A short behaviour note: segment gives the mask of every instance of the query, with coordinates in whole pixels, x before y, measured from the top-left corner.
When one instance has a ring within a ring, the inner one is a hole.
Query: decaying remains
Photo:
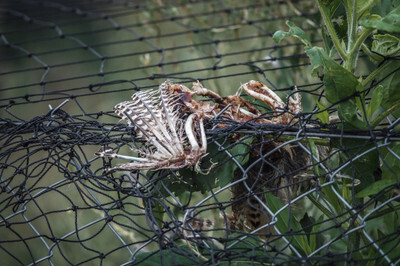
[[[196,170],[199,170],[199,164],[202,157],[206,155],[207,145],[206,137],[204,127],[203,116],[199,113],[182,113],[183,104],[180,98],[170,86],[179,86],[165,82],[156,90],[140,91],[134,94],[131,101],[127,101],[117,104],[114,109],[119,116],[130,125],[135,126],[138,138],[144,139],[147,143],[142,149],[132,149],[141,157],[127,156],[115,153],[109,148],[103,149],[95,154],[99,156],[125,159],[133,162],[120,165],[112,169],[117,170],[148,169],[176,169],[188,166],[195,166]]]
[[[285,103],[271,90],[263,84],[257,81],[251,81],[242,85],[236,95],[223,97],[205,88],[198,82],[194,83],[192,89],[180,84],[173,84],[169,82],[162,83],[158,90],[139,91],[134,94],[131,101],[122,102],[115,106],[115,112],[126,122],[130,125],[135,126],[138,137],[145,140],[149,144],[140,149],[133,149],[138,155],[137,157],[117,154],[110,148],[104,148],[95,154],[102,157],[120,158],[133,161],[113,168],[115,170],[148,169],[176,169],[190,166],[194,166],[196,171],[200,171],[199,163],[206,154],[207,148],[207,143],[204,125],[204,118],[212,119],[223,110],[223,115],[237,122],[245,122],[250,121],[255,123],[278,124],[290,124],[294,122],[295,115],[301,111],[301,97],[297,92],[293,98],[289,97],[287,110]],[[262,101],[272,108],[274,115],[269,117],[262,117],[262,112],[254,107],[250,102],[239,96],[242,90],[256,99]],[[193,95],[200,95],[214,100],[214,105],[207,102],[195,100]]]
[[[160,85],[159,89],[136,92],[130,101],[123,102],[115,106],[115,112],[128,124],[134,126],[138,137],[148,143],[141,148],[132,150],[139,156],[127,156],[114,153],[112,149],[106,148],[96,154],[100,156],[126,159],[132,161],[118,166],[113,170],[152,169],[175,169],[193,166],[197,172],[201,171],[199,165],[207,150],[207,141],[204,125],[204,120],[210,120],[218,116],[223,116],[239,123],[246,122],[264,124],[278,124],[291,126],[298,122],[298,114],[302,111],[300,94],[296,91],[293,96],[288,98],[287,104],[267,86],[257,81],[251,81],[242,85],[236,94],[224,97],[203,87],[199,82],[194,83],[191,89],[183,85],[166,82]],[[232,230],[254,230],[258,228],[268,230],[269,215],[262,206],[265,202],[264,194],[266,189],[271,190],[273,194],[285,203],[291,199],[292,195],[302,182],[300,178],[310,164],[312,158],[299,145],[284,143],[277,140],[258,140],[250,154],[250,158],[247,164],[242,167],[249,170],[245,176],[239,169],[233,174],[235,183],[231,188],[232,192],[232,213],[228,216],[229,226]],[[250,102],[239,96],[243,92],[264,103],[271,108],[273,115],[267,116]],[[196,95],[212,101],[201,101],[194,99]],[[220,127],[226,126],[220,123]]]

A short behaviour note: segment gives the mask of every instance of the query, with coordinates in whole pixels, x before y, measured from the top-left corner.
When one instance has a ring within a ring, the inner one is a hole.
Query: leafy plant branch
[[[400,61],[396,59],[400,56],[400,40],[397,36],[400,32],[400,2],[393,0],[316,0],[324,26],[322,30],[324,47],[313,46],[306,33],[292,22],[287,21],[288,31],[277,31],[272,38],[278,43],[287,38],[295,38],[303,43],[305,51],[309,58],[314,76],[322,77],[325,91],[325,99],[334,107],[342,123],[341,127],[345,129],[371,130],[384,127],[382,122],[388,117],[400,118]],[[350,190],[342,183],[342,196],[347,202],[357,205],[363,202],[365,198],[380,193],[389,184],[395,184],[400,172],[397,159],[393,153],[400,154],[400,145],[391,144],[387,147],[376,148],[376,143],[354,139],[341,141],[332,140],[333,146],[341,150],[338,165],[351,161],[349,165],[341,170],[341,174],[349,176],[360,181],[360,185],[356,186]],[[328,203],[335,210],[339,212],[342,207],[330,190],[325,188],[323,192]],[[316,100],[316,105],[320,111],[315,115],[324,123],[329,123],[328,110],[321,101]],[[330,218],[334,217],[330,210],[312,196],[308,197],[318,209],[326,216]],[[349,238],[353,249],[358,249],[360,241],[369,242],[363,235],[350,234]],[[341,224],[344,230],[358,230],[362,222],[357,219],[350,223]],[[381,220],[388,213],[388,209],[383,209],[373,217]],[[382,180],[376,182],[376,177],[372,174],[378,170],[382,173]],[[386,193],[381,200],[388,199],[391,193]],[[359,57],[362,53],[367,56],[367,60]],[[370,254],[374,254],[375,250],[371,247]],[[394,186],[387,191],[393,191]],[[385,162],[382,167],[381,159]],[[363,67],[369,64],[369,68]]]
[[[301,41],[305,46],[305,51],[310,58],[313,69],[313,74],[316,75],[321,69],[324,74],[324,82],[326,93],[326,99],[333,104],[339,103],[344,99],[361,92],[366,91],[366,86],[381,75],[397,66],[399,62],[387,60],[382,64],[378,64],[375,70],[366,75],[365,81],[354,75],[359,61],[359,54],[362,49],[372,62],[380,63],[386,58],[396,56],[400,54],[400,40],[396,37],[389,34],[381,35],[376,33],[383,30],[396,33],[400,32],[400,26],[392,25],[394,23],[400,19],[400,7],[395,8],[388,15],[392,20],[369,13],[371,8],[375,6],[378,1],[373,1],[339,0],[331,1],[317,0],[318,7],[330,38],[328,39],[334,44],[331,48],[329,43],[325,42],[325,49],[321,47],[313,46],[304,31],[288,20],[289,32],[277,31],[274,35],[274,40],[278,43],[288,37],[293,37]],[[338,108],[339,116],[343,122],[347,122],[347,127],[354,128],[365,129],[369,126],[365,121],[371,117],[367,117],[360,121],[353,115],[357,112],[362,115],[363,111],[359,108],[351,107],[347,103],[339,104],[343,108]],[[333,23],[335,16],[340,16],[345,16],[344,24],[347,29],[347,36],[339,36]],[[374,39],[372,43],[372,47],[368,47],[366,41],[373,34]],[[335,50],[342,60],[341,65],[335,62]],[[345,8],[344,14],[335,14],[341,5]],[[368,106],[365,102],[357,104],[360,106]],[[390,98],[391,94],[386,96]]]
[[[346,51],[343,49],[339,39],[338,35],[337,35],[331,19],[331,14],[328,14],[328,11],[326,7],[322,2],[321,0],[318,0],[318,6],[322,17],[327,28],[327,30],[331,38],[331,40],[334,44],[342,59],[342,60],[346,61],[348,56],[347,55]]]

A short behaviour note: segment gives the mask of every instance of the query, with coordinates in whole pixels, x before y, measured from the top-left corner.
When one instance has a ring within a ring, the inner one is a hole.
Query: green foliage
[[[274,33],[273,37],[274,41],[278,43],[282,40],[288,37],[293,37],[297,39],[303,43],[306,47],[311,47],[311,42],[309,41],[307,36],[305,32],[300,28],[296,26],[293,22],[289,21],[285,22],[289,28],[289,31],[287,32],[281,30]]]
[[[396,183],[397,181],[394,179],[383,179],[385,180],[380,180],[376,182],[373,183],[366,188],[356,194],[356,197],[359,198],[363,198],[369,196],[374,195],[378,193],[387,187],[392,185]]]
[[[246,136],[248,137],[244,137],[236,143],[234,145],[229,151],[230,154],[242,165],[246,164],[249,158],[249,152],[253,138],[253,137],[249,136],[251,137]],[[222,187],[232,182],[233,176],[233,174],[238,167],[238,166],[233,160],[229,160],[223,167],[223,171],[219,172],[218,176],[219,176],[218,184],[221,188]]]
[[[372,95],[371,100],[366,111],[366,114],[368,118],[372,118],[372,115],[377,111],[379,107],[382,103],[384,91],[384,87],[382,85],[378,85],[374,90]]]
[[[303,44],[305,52],[310,59],[312,76],[321,77],[324,85],[325,99],[315,103],[319,110],[316,116],[322,123],[329,124],[329,111],[321,102],[327,102],[334,106],[341,121],[343,129],[371,130],[383,127],[381,123],[388,115],[400,117],[400,71],[395,72],[400,66],[399,60],[384,60],[400,55],[400,39],[392,33],[400,33],[400,7],[391,10],[387,6],[398,5],[400,1],[354,0],[316,0],[325,25],[322,30],[325,47],[314,46],[305,32],[291,21],[287,21],[288,31],[277,31],[272,38],[278,43],[288,38],[293,38]],[[323,203],[313,195],[307,196],[319,211],[312,213],[307,211],[299,221],[293,214],[294,208],[285,208],[281,201],[270,193],[265,193],[265,198],[269,209],[274,213],[272,226],[283,235],[290,234],[290,243],[303,257],[311,254],[323,244],[323,240],[317,236],[323,226],[337,226],[331,231],[327,232],[329,238],[336,238],[335,233],[352,230],[352,232],[331,247],[351,254],[356,258],[375,258],[376,250],[360,232],[359,228],[362,222],[356,217],[351,222],[346,215],[340,216],[348,206],[356,206],[366,202],[366,198],[378,194],[390,186],[384,195],[380,195],[380,200],[387,199],[393,191],[400,172],[399,160],[395,154],[400,154],[400,145],[389,143],[386,147],[378,149],[377,142],[341,139],[331,141],[332,147],[341,151],[335,158],[335,167],[343,166],[335,178],[342,180],[328,186],[324,186],[325,178],[320,178]],[[183,203],[188,191],[194,192],[207,193],[214,189],[232,183],[235,170],[248,162],[250,147],[254,137],[246,136],[234,143],[227,142],[222,145],[210,144],[208,151],[210,156],[204,158],[202,167],[205,171],[213,165],[209,158],[219,163],[217,167],[211,169],[208,175],[199,174],[190,169],[181,169],[177,175],[170,174],[166,182],[168,187]],[[173,249],[151,253],[141,253],[138,259],[148,257],[143,263],[153,264],[178,262],[180,264],[191,264],[191,259],[180,253],[187,252],[194,255],[191,249],[184,245]],[[385,209],[374,218],[391,223],[397,223],[397,205],[391,209]],[[235,243],[235,248],[243,247],[254,251],[259,244],[257,240],[247,237],[244,243]],[[318,177],[329,174],[317,165],[313,169]],[[367,55],[369,60],[360,64],[360,49]],[[365,73],[366,68],[357,67],[367,63],[374,64],[370,72]],[[395,242],[388,242],[383,245],[385,250],[389,250],[395,246]],[[197,252],[207,259],[211,258],[205,249]],[[356,252],[362,243],[367,247],[365,252]],[[157,205],[152,207],[159,212],[162,220],[162,207]],[[316,144],[310,139],[312,152],[316,154]],[[376,173],[382,170],[381,180],[377,180]],[[345,202],[339,201],[336,193],[340,193]],[[383,238],[391,232],[379,231]],[[159,190],[164,196],[168,195],[160,186]],[[250,263],[241,257],[239,262]],[[237,238],[236,233],[228,237]],[[373,80],[380,81],[377,86]],[[359,212],[368,212],[368,208]]]
[[[191,265],[195,261],[194,256],[191,251],[187,246],[182,245],[175,248],[167,249],[162,249],[155,252],[143,252],[136,255],[135,265],[147,266],[158,265],[177,265],[175,264],[184,265]]]
[[[198,173],[190,169],[181,169],[176,175],[169,175],[166,181],[170,190],[178,197],[188,191],[195,192],[206,193],[217,187],[222,187],[232,182],[234,172],[238,166],[235,161],[230,158],[233,157],[240,165],[244,165],[249,160],[249,152],[253,138],[252,136],[246,136],[234,143],[225,143],[226,148],[211,143],[208,148],[208,154],[210,155],[203,158],[202,168],[206,173],[208,168],[209,170],[208,174]],[[213,161],[218,162],[218,164],[215,168]],[[161,187],[159,191],[163,191]],[[209,159],[213,157],[212,161]]]
[[[395,56],[399,54],[400,48],[400,42],[399,38],[396,37],[388,34],[375,34],[374,37],[371,50],[375,52],[384,56]]]
[[[317,117],[321,122],[325,124],[329,124],[329,113],[321,103],[317,100],[316,99],[316,104],[319,109],[319,111],[321,112],[317,113]]]
[[[333,145],[339,149],[348,151],[340,154],[340,165],[348,164],[342,169],[342,174],[352,178],[346,182],[355,192],[359,191],[370,184],[374,182],[374,173],[379,167],[379,158],[377,150],[375,150],[373,144],[370,144],[369,141],[361,140],[354,140],[350,139],[341,141],[335,140],[332,141]],[[356,159],[351,159],[356,156],[365,153],[364,155]]]
[[[364,19],[360,21],[360,25],[365,27],[367,28],[371,28],[376,29],[380,31],[384,31],[394,33],[400,33],[400,6],[399,6],[393,10],[385,16],[383,17],[378,16],[380,15],[371,15],[367,18],[364,18]]]
[[[302,226],[305,233],[306,233],[309,244],[308,246],[310,251],[315,251],[316,248],[322,244],[322,239],[321,237],[317,238],[317,234],[320,228],[322,222],[324,218],[323,214],[322,216],[321,214],[317,221],[316,219],[315,221],[314,217],[308,215],[308,213],[305,213],[303,217],[300,221],[301,226]]]
[[[272,212],[277,213],[276,217],[272,217],[277,219],[276,226],[279,231],[279,233],[284,235],[289,232],[294,233],[291,237],[293,246],[300,252],[303,252],[303,255],[310,254],[312,251],[308,241],[304,234],[296,234],[296,232],[302,232],[303,230],[299,222],[295,220],[294,216],[290,214],[291,208],[286,208],[282,209],[284,206],[281,201],[270,193],[266,192],[265,196],[268,206]]]
[[[400,71],[395,72],[397,73],[391,74],[395,70],[400,68],[400,62],[396,62],[391,66],[387,68],[378,76],[378,80],[384,80],[379,84],[384,87],[383,94],[382,107],[387,110],[393,106],[398,105],[400,100]],[[398,117],[398,108],[390,113]]]
[[[305,51],[310,60],[313,75],[322,78],[326,100],[335,107],[344,129],[354,129],[369,130],[384,127],[381,123],[389,115],[398,118],[400,113],[400,61],[389,58],[400,56],[400,40],[396,34],[400,33],[400,1],[380,0],[316,0],[324,23],[322,37],[325,47],[313,46],[306,33],[292,22],[287,22],[288,31],[277,31],[272,38],[278,43],[287,38],[293,38],[303,43]],[[336,182],[334,189],[341,192],[343,197],[349,204],[355,206],[364,202],[365,198],[375,195],[386,189],[386,195],[381,195],[380,200],[387,199],[391,196],[400,173],[399,159],[400,149],[398,144],[388,144],[387,148],[376,149],[377,142],[361,140],[341,140],[331,140],[333,147],[342,151],[337,157],[339,165],[346,166],[341,169],[342,183]],[[327,186],[322,189],[328,208],[311,195],[309,197],[324,215],[330,218],[337,217],[337,213],[341,213],[344,207],[343,203],[339,202],[331,187]],[[305,230],[309,243],[305,245],[303,239],[293,237],[293,245],[297,248],[302,245],[302,251],[307,253],[315,249],[315,240],[311,241],[311,232],[314,228]],[[297,231],[300,225],[294,225],[295,219],[289,219],[283,211],[282,223],[278,221],[276,225],[279,230],[288,231],[288,226]],[[322,123],[329,124],[329,115],[325,106],[316,99],[316,105],[320,112],[315,115]],[[347,248],[357,249],[362,241],[367,241],[358,234],[350,234],[348,240],[352,243],[344,242]],[[316,221],[313,217],[304,216],[300,223],[303,227]],[[359,258],[363,256],[372,257],[377,254],[371,247],[365,255],[358,252],[353,255]],[[358,225],[359,220],[353,224],[343,223],[342,228],[347,230]],[[361,64],[360,53],[361,49],[369,59]],[[387,211],[394,212],[399,208],[395,207],[374,217],[382,219]],[[374,63],[369,73],[364,66],[370,62]],[[275,201],[269,196],[268,207],[274,206]],[[388,250],[396,245],[387,243],[384,249]],[[393,216],[389,223],[399,223]],[[319,173],[321,169],[316,166],[315,171]],[[383,238],[386,232],[381,232]],[[379,174],[382,170],[381,181]]]
[[[384,159],[383,159],[385,163],[382,168],[382,179],[385,180],[394,180],[398,182],[399,181],[400,173],[399,157],[400,151],[400,144],[398,143],[394,143],[396,144],[390,145],[390,150],[386,149],[382,151],[382,155],[384,156]]]
[[[360,84],[355,76],[351,72],[344,68],[339,64],[327,55],[325,51],[321,48],[317,47],[315,47],[306,50],[308,56],[309,56],[314,67],[324,67],[324,75],[325,95],[327,100],[331,103],[335,103],[353,96],[356,91],[356,89]]]
[[[390,67],[386,64],[377,67],[364,81],[357,78],[355,74],[360,48],[366,50],[372,61],[377,61],[377,57],[371,51],[382,55],[381,61],[384,56],[398,56],[400,48],[400,43],[398,37],[388,34],[380,34],[376,31],[396,32],[400,31],[399,6],[384,17],[378,15],[370,14],[370,10],[378,1],[349,1],[317,1],[330,38],[323,37],[328,51],[321,47],[313,47],[304,31],[291,22],[287,22],[290,31],[277,31],[272,38],[279,43],[285,38],[292,37],[302,42],[305,46],[305,50],[310,59],[313,75],[323,73],[325,89],[325,96],[330,103],[340,103],[338,107],[338,115],[348,128],[366,128],[365,121],[371,118],[372,114],[376,111],[382,102],[383,89],[379,87],[372,92],[374,96],[379,95],[379,99],[372,102],[373,106],[367,107],[363,93],[368,87],[373,79],[381,74],[394,70],[399,66],[393,61],[389,61]],[[336,18],[335,14],[341,7],[345,9],[347,16],[345,21],[347,32],[346,36],[340,36],[332,22]],[[392,98],[399,87],[395,84],[385,84],[387,92],[388,106],[397,100],[399,96]],[[373,33],[373,41],[371,47],[367,47],[367,39]],[[342,63],[336,62],[337,52],[341,56]],[[367,117],[361,118],[364,114],[364,107],[368,108]],[[359,26],[365,26],[363,30],[357,31]],[[361,94],[361,99],[356,96]]]
[[[198,259],[190,248],[185,243],[162,250],[159,250],[155,252],[143,252],[136,255],[135,265],[145,266],[148,265],[192,265],[197,264]],[[253,256],[242,256],[234,258],[228,256],[225,262],[225,257],[218,258],[218,265],[253,265],[254,261],[251,258],[258,257],[256,258],[268,257],[260,240],[253,236],[248,236],[243,239],[242,235],[238,234],[231,234],[224,245],[228,246],[232,245],[233,249],[238,253],[249,254]],[[202,255],[206,265],[207,264],[211,262],[211,256],[216,254],[209,254],[210,248],[204,249],[200,247],[196,247],[197,251]],[[214,253],[219,249],[215,246]],[[208,245],[213,246],[212,241]]]

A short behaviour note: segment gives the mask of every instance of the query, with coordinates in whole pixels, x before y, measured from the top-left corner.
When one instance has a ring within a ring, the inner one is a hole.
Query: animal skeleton
[[[296,90],[294,96],[288,98],[288,104],[284,103],[274,92],[265,85],[257,81],[250,81],[241,86],[235,95],[223,97],[205,88],[198,82],[194,83],[191,89],[183,85],[165,82],[160,85],[158,90],[139,91],[134,94],[131,101],[123,102],[115,106],[115,112],[130,125],[135,126],[135,131],[138,137],[145,140],[148,144],[139,149],[132,149],[141,157],[126,156],[115,153],[110,147],[99,151],[98,156],[126,159],[133,162],[120,165],[112,169],[116,170],[149,169],[175,169],[193,166],[197,172],[202,172],[199,165],[207,150],[207,141],[204,126],[204,119],[213,119],[217,116],[221,115],[238,122],[248,122],[264,124],[277,124],[292,125],[298,121],[296,115],[302,111],[300,94]],[[287,202],[295,191],[299,178],[310,163],[310,156],[297,145],[292,144],[284,145],[278,141],[272,140],[267,143],[262,143],[251,151],[249,162],[243,166],[247,168],[252,162],[259,161],[257,165],[252,166],[246,178],[232,186],[232,213],[228,218],[230,228],[234,230],[253,230],[263,226],[266,231],[269,218],[263,209],[261,202],[265,202],[264,197],[257,197],[264,193],[264,188],[273,189],[272,193],[283,202]],[[273,112],[273,116],[264,116],[263,112],[254,107],[252,103],[239,96],[242,91],[268,105]],[[202,96],[214,100],[213,105],[208,102],[195,100],[194,95]],[[241,172],[234,172],[234,182],[243,179]],[[274,150],[268,158],[261,156]],[[249,195],[248,187],[256,190]],[[226,126],[220,123],[220,127]]]
[[[158,90],[139,91],[132,95],[132,101],[127,101],[117,104],[114,109],[119,116],[130,125],[135,126],[137,135],[149,143],[150,147],[143,149],[132,149],[143,157],[124,156],[116,153],[110,148],[101,149],[96,155],[103,157],[119,158],[133,161],[111,169],[114,170],[149,169],[176,169],[195,165],[195,170],[200,172],[199,162],[206,155],[207,143],[204,125],[204,118],[213,118],[222,111],[232,119],[239,122],[246,122],[251,120],[257,123],[290,124],[294,122],[295,115],[301,111],[301,97],[297,92],[293,98],[289,97],[288,112],[285,108],[285,103],[271,90],[263,84],[257,81],[251,81],[241,86],[238,93],[232,96],[222,97],[216,93],[205,88],[198,82],[194,83],[191,90],[183,85],[165,82],[160,85]],[[239,96],[242,89],[249,95],[266,103],[275,112],[273,117],[259,117],[263,113],[252,106],[252,104]],[[211,104],[193,99],[193,95],[200,95],[215,99],[216,103],[212,106]]]
[[[157,90],[139,91],[132,96],[132,101],[127,101],[117,104],[114,109],[117,114],[130,125],[136,126],[137,136],[148,142],[151,146],[144,149],[132,149],[136,152],[144,157],[137,157],[121,155],[113,152],[111,148],[102,149],[95,154],[102,157],[120,158],[133,161],[111,169],[118,170],[145,169],[175,169],[194,165],[196,170],[200,172],[199,163],[201,158],[206,155],[207,144],[203,119],[199,114],[194,113],[187,115],[181,113],[182,107],[180,100],[173,92],[170,88],[171,84],[165,81]],[[198,139],[200,139],[201,145],[200,147]]]

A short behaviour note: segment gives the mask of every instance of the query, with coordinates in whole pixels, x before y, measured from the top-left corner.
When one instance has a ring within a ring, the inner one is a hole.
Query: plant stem
[[[355,42],[349,53],[349,61],[353,60],[355,62],[351,64],[353,65],[354,68],[358,59],[358,56],[361,46],[364,42],[367,37],[373,32],[374,32],[374,29],[370,28],[364,28]]]
[[[392,212],[396,212],[400,210],[400,205],[398,205],[391,208],[388,208],[377,212],[372,215],[368,216],[366,220],[367,221],[373,220],[373,219],[382,217],[384,215],[388,214]]]
[[[356,0],[352,0],[351,5],[346,5],[348,32],[347,57],[348,55],[347,61],[345,61],[344,67],[348,70],[353,73],[356,65],[359,50],[356,50],[355,47],[357,32],[357,2]]]
[[[336,216],[329,211],[331,210],[329,210],[319,202],[318,201],[313,195],[307,195],[307,198],[310,199],[313,204],[323,213],[330,219],[334,218]],[[351,225],[347,222],[346,222],[342,224],[341,223],[341,228],[345,230],[345,231],[349,230],[350,226]],[[361,223],[360,223],[359,219],[355,219],[357,220],[354,220],[354,227],[356,227],[360,226]],[[365,234],[360,234],[362,239],[366,244],[368,241],[368,239],[363,235]],[[351,233],[354,234],[355,234],[355,232]],[[351,235],[350,238],[352,238]]]
[[[364,43],[361,46],[361,48],[366,55],[368,55],[369,58],[373,60],[378,62],[382,62],[384,59],[383,57],[379,55],[372,52],[371,51]]]
[[[379,123],[389,115],[393,113],[399,109],[400,109],[400,101],[398,101],[389,108],[374,119],[371,123],[371,128],[374,129],[377,125],[378,127]]]
[[[315,144],[321,146],[325,146],[329,147],[331,146],[330,139],[314,138],[309,137],[305,138],[302,138],[299,142],[304,144],[308,144],[309,140],[313,140]],[[278,140],[281,141],[289,141],[294,139],[297,137],[279,136]],[[276,135],[268,134],[265,135],[265,137],[273,139],[276,139]]]
[[[367,37],[373,32],[376,30],[372,28],[365,28],[360,32],[360,35],[357,39],[353,46],[351,51],[349,52],[351,53],[355,52],[354,53],[359,51],[361,46],[364,42]]]
[[[344,61],[346,61],[348,56],[341,46],[340,41],[337,35],[331,20],[331,18],[327,13],[326,11],[323,3],[321,3],[321,0],[317,0],[318,6],[321,14],[326,26],[328,31],[335,46],[341,57]]]
[[[328,209],[319,202],[313,195],[310,194],[306,196],[308,197],[306,198],[310,199],[315,206],[330,219],[334,218],[334,216],[330,211],[329,209]]]
[[[380,66],[380,67],[376,69],[369,75],[367,77],[362,83],[362,85],[365,89],[365,86],[371,82],[375,77],[388,67],[395,63],[394,59],[393,61],[387,61]]]

